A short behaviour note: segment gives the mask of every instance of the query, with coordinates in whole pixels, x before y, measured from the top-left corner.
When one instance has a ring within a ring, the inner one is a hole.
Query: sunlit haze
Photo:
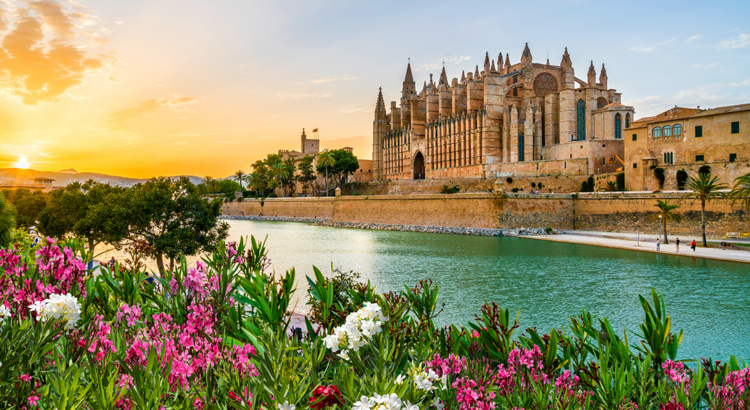
[[[611,87],[622,93],[623,104],[634,105],[637,118],[652,115],[676,105],[711,107],[750,102],[750,1],[595,2],[582,0],[514,2],[358,2],[190,1],[0,0],[0,167],[24,167],[53,171],[69,168],[133,177],[186,174],[225,177],[239,169],[250,171],[252,162],[280,149],[298,149],[301,128],[319,128],[322,148],[352,147],[359,158],[371,158],[372,123],[378,88],[382,86],[386,103],[398,99],[407,61],[410,57],[418,87],[444,64],[450,79],[483,63],[485,54],[508,53],[515,64],[527,42],[536,61],[558,64],[567,45],[577,76],[584,77],[591,59],[598,68],[605,62]]]

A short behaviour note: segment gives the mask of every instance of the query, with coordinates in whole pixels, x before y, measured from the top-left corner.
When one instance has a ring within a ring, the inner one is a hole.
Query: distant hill
[[[148,179],[137,179],[90,172],[79,172],[73,169],[67,169],[57,172],[12,168],[0,168],[0,186],[5,185],[24,185],[32,183],[31,179],[40,177],[54,179],[53,186],[56,187],[65,186],[74,182],[84,182],[90,179],[102,183],[106,183],[115,186],[129,187],[139,183],[145,182]],[[202,178],[195,176],[188,176],[191,182],[195,184],[202,182]]]

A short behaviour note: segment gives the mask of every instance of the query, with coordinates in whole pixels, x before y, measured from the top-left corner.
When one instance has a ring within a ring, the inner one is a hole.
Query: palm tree
[[[613,181],[608,181],[606,185],[599,189],[599,191],[605,191],[610,192],[617,191],[617,184]]]
[[[283,164],[280,162],[274,165],[271,169],[271,173],[276,179],[281,187],[281,197],[284,198],[284,183],[289,177],[289,169]]]
[[[0,247],[7,247],[10,245],[12,232],[15,227],[15,219],[16,211],[12,204],[6,200],[2,193],[0,193]]]
[[[689,198],[701,200],[701,222],[702,238],[704,247],[708,247],[705,232],[705,218],[704,216],[706,203],[712,200],[724,197],[725,195],[720,191],[728,188],[727,184],[719,183],[719,177],[711,177],[711,173],[700,173],[697,178],[695,177],[691,177],[688,182],[686,188],[693,192],[689,192],[682,198]]]
[[[263,196],[263,192],[265,185],[265,179],[263,175],[257,172],[253,172],[247,176],[247,181],[248,185],[257,191],[260,191],[261,198]]]
[[[214,186],[215,188],[215,182],[214,178],[210,176],[207,176],[203,178],[203,182],[206,186],[207,190],[211,189],[209,193],[214,193],[215,191]]]
[[[244,180],[244,178],[247,174],[242,171],[243,170],[239,170],[234,173],[234,177],[238,182],[241,186],[241,189],[243,189],[243,185],[242,184]]]
[[[657,200],[657,204],[655,206],[659,209],[651,215],[651,223],[656,222],[658,219],[661,223],[663,228],[664,239],[664,243],[667,244],[668,242],[667,231],[667,225],[669,221],[678,222],[682,221],[680,215],[671,212],[680,207],[676,204],[668,204],[668,201]]]
[[[328,149],[319,154],[317,164],[319,166],[324,166],[326,171],[325,182],[326,180],[326,195],[328,198],[328,168],[334,166],[336,161],[332,154]]]
[[[738,201],[742,203],[742,204],[746,209],[750,209],[750,173],[739,177],[734,180],[735,184],[732,190],[729,195],[729,198],[731,198],[733,204]]]

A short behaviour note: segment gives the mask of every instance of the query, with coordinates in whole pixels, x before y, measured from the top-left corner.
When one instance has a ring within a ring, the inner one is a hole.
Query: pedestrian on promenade
[[[676,240],[676,252],[680,253],[679,252],[679,249],[680,241],[678,237]]]
[[[660,241],[657,237],[656,244],[656,250],[659,251],[660,251]]]
[[[696,242],[694,239],[691,244],[691,247],[694,252],[696,248]]]

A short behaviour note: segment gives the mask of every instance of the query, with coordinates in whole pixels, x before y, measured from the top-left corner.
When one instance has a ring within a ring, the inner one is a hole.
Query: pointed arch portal
[[[425,179],[425,163],[424,158],[421,152],[417,152],[414,159],[413,164],[413,180]]]

